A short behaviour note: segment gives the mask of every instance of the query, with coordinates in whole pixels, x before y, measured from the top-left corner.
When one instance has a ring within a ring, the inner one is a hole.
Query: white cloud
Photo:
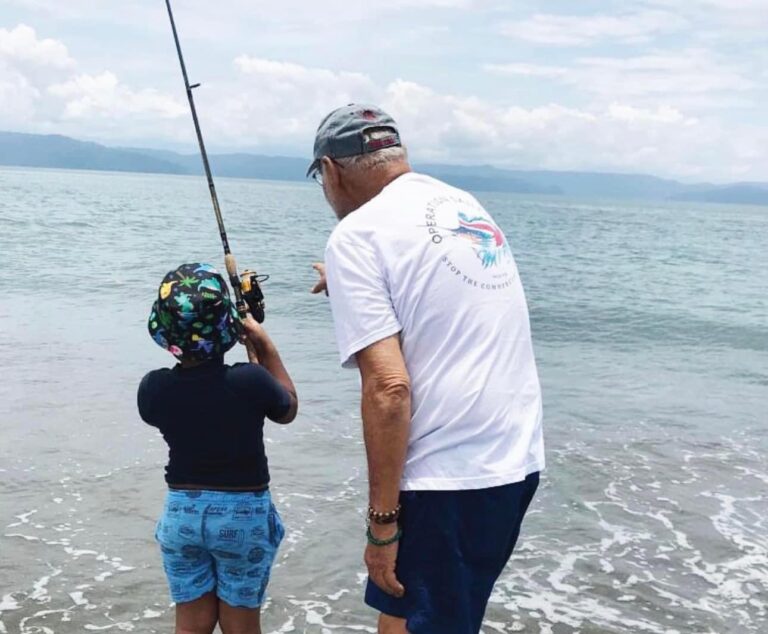
[[[685,50],[660,52],[630,57],[578,57],[571,66],[515,63],[484,65],[485,71],[495,74],[546,78],[566,84],[604,103],[620,100],[637,101],[647,106],[660,103],[689,108],[703,108],[745,106],[751,105],[749,93],[755,86],[754,80],[749,77],[748,69],[724,61],[706,49],[689,49]]]
[[[186,108],[178,99],[147,88],[135,89],[121,83],[116,75],[109,71],[93,74],[81,72],[62,41],[38,36],[34,29],[22,24],[11,30],[0,29],[0,128],[19,128],[34,131],[55,131],[64,133],[87,129],[87,136],[93,137],[105,132],[113,136],[122,129],[130,136],[141,130],[147,131],[156,129],[159,121],[180,118],[186,115]],[[87,128],[83,128],[78,122],[87,122]]]
[[[625,94],[643,94],[708,93],[750,90],[754,86],[753,82],[745,76],[745,70],[718,60],[705,49],[691,49],[679,51],[625,58],[591,57],[582,58],[577,62],[596,76],[602,75],[604,81],[597,81],[595,76],[591,81],[591,88],[597,92],[612,94],[612,87],[620,82],[627,84],[618,89]]]
[[[237,66],[244,74],[236,86],[220,87],[231,95],[217,102],[212,93],[204,108],[210,114],[205,126],[215,128],[215,135],[229,143],[250,146],[281,140],[285,145],[309,150],[317,124],[330,109],[350,101],[371,101],[379,103],[397,119],[414,160],[496,164],[501,166],[632,171],[704,179],[735,177],[768,178],[768,153],[756,140],[768,141],[765,131],[737,128],[726,130],[714,120],[693,116],[670,103],[644,107],[619,99],[585,108],[573,108],[554,103],[531,108],[495,104],[476,98],[443,93],[420,83],[399,79],[381,86],[364,74],[339,72],[264,59],[238,58]],[[649,64],[635,61],[629,65],[643,69]],[[537,72],[537,68],[519,68],[523,72]]]
[[[39,90],[30,83],[28,79],[21,74],[0,62],[0,124],[6,127],[11,128],[24,125],[28,120],[40,95]]]
[[[393,114],[402,121],[404,132],[416,157],[426,156],[429,160],[472,163],[485,162],[507,167],[536,167],[550,169],[629,171],[702,179],[744,178],[744,169],[754,178],[765,179],[768,175],[766,150],[759,150],[758,138],[768,143],[768,133],[764,130],[724,128],[715,122],[691,117],[671,106],[646,109],[619,102],[595,109],[576,109],[553,104],[531,108],[500,106],[431,93],[429,100],[430,117],[442,122],[441,126],[430,126],[424,118],[393,108]],[[416,90],[411,88],[401,96],[409,102]]]
[[[465,9],[471,8],[474,3],[472,0],[386,0],[380,3],[382,7],[390,9],[411,8],[420,8]]]
[[[397,29],[378,31],[383,20],[400,24],[400,14],[407,14],[412,22],[417,14],[449,13],[468,10],[476,3],[472,0],[367,0],[363,2],[350,2],[346,0],[326,0],[321,4],[311,4],[306,0],[282,0],[275,2],[248,0],[176,0],[172,5],[183,42],[208,41],[216,48],[224,41],[238,41],[245,47],[256,39],[258,46],[271,37],[283,39],[293,37],[306,45],[337,46],[354,42],[362,25],[367,24],[368,36],[372,38],[385,34],[387,39],[395,39],[400,35]],[[119,0],[119,11],[115,9],[116,2],[107,0],[3,0],[0,4],[20,7],[32,16],[44,16],[63,26],[68,23],[100,30],[116,30],[116,41],[120,40],[119,33],[139,28],[145,34],[152,32],[163,38],[170,37],[165,3],[160,0]]]
[[[308,67],[298,64],[240,55],[233,62],[239,73],[236,83],[222,84],[213,90],[200,93],[200,102],[206,106],[205,123],[220,140],[239,145],[251,146],[269,144],[300,142],[304,145],[310,145],[312,136],[322,116],[334,107],[354,101],[375,101],[381,92],[372,80],[365,74]]]
[[[38,39],[33,29],[22,24],[12,29],[0,29],[0,125],[7,128],[22,126],[34,118],[46,81],[59,76],[75,65],[62,42],[49,39]]]
[[[48,82],[54,81],[64,73],[71,71],[77,65],[62,42],[51,39],[39,39],[32,27],[21,24],[10,30],[0,28],[0,122],[7,121],[6,125],[17,124],[24,121],[33,113],[35,105]]]
[[[269,83],[273,87],[283,90],[300,90],[308,85],[325,87],[331,91],[338,88],[370,89],[373,85],[370,79],[365,74],[341,71],[337,72],[320,68],[312,68],[293,63],[277,61],[241,55],[234,60],[234,64],[241,72],[256,81],[263,81]]]
[[[637,43],[647,41],[657,34],[668,33],[684,29],[688,22],[678,15],[667,11],[647,10],[619,15],[600,14],[587,16],[551,14],[536,14],[528,18],[502,25],[501,32],[510,37],[534,43],[561,46],[584,46],[603,40],[609,40],[628,43]]]
[[[478,99],[441,94],[420,84],[398,80],[388,85],[382,105],[396,117],[414,156],[422,160],[470,162],[489,161],[499,164],[525,164],[519,152],[523,151],[531,157],[530,150],[537,151],[526,141],[542,135],[546,136],[553,126],[571,127],[575,122],[594,122],[594,114],[553,104],[536,108],[506,107],[495,106]]]
[[[33,28],[23,24],[21,24],[10,30],[0,28],[0,59],[37,66],[51,67],[61,69],[73,68],[75,64],[64,44],[56,40],[47,38],[39,40]]]
[[[745,36],[764,36],[764,28],[768,26],[768,5],[765,0],[646,0],[646,4],[651,7],[672,11],[698,23],[699,27],[708,24],[716,28],[722,33],[727,29],[735,29],[739,32],[730,35]]]
[[[648,110],[618,103],[613,103],[608,107],[607,114],[609,117],[618,121],[623,121],[629,123],[653,123],[695,125],[699,122],[695,117],[687,117],[679,110],[670,106],[660,106],[654,110]]]
[[[149,118],[172,119],[186,115],[186,107],[173,98],[151,89],[134,90],[119,83],[118,78],[112,73],[108,71],[97,75],[80,74],[64,82],[48,86],[48,93],[61,99],[64,104],[62,117],[66,119],[86,119],[90,121],[95,117],[115,118],[135,115]]]
[[[567,67],[525,63],[510,63],[508,64],[486,64],[482,67],[489,72],[502,75],[518,75],[532,77],[562,77],[570,71]]]

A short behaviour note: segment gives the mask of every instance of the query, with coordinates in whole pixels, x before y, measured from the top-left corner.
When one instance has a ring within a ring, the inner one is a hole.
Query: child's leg
[[[278,513],[272,503],[268,491],[248,494],[228,493],[215,504],[211,504],[205,514],[207,552],[213,557],[216,574],[216,592],[220,601],[219,619],[223,630],[229,623],[231,632],[258,632],[259,614],[258,609],[264,601],[271,570],[279,545],[285,532]],[[250,629],[241,629],[248,622]]]
[[[208,592],[196,600],[176,604],[176,623],[175,634],[212,634],[218,619],[219,602],[215,592]]]
[[[211,634],[217,621],[218,601],[215,592],[216,586],[215,561],[206,549],[202,521],[204,507],[194,492],[170,490],[155,535],[161,549],[163,565],[168,581],[171,597],[176,604],[176,634]]]
[[[261,634],[260,619],[260,608],[254,608],[232,607],[223,601],[219,601],[219,624],[223,634]]]

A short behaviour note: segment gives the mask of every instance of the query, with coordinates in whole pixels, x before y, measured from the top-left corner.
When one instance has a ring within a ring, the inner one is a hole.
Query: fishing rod
[[[198,83],[190,85],[177,31],[171,7],[170,0],[166,0],[167,9],[190,108],[196,132],[198,142],[223,249],[225,265],[234,294],[236,308],[241,320],[245,319],[249,310],[256,321],[260,323],[264,321],[264,296],[260,286],[270,276],[264,275],[258,275],[251,271],[244,271],[242,275],[238,274],[238,270],[235,258],[231,252],[209,162],[198,118],[193,96],[193,90],[201,85]]]

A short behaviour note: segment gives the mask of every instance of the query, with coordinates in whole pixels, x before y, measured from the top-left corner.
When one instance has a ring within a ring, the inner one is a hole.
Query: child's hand
[[[254,319],[250,313],[247,313],[245,320],[241,323],[243,324],[244,336],[257,347],[261,345],[264,342],[270,340],[263,326]]]

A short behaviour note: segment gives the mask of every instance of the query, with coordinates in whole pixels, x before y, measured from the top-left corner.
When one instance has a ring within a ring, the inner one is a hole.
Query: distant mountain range
[[[423,164],[414,166],[419,171],[433,176],[459,187],[473,191],[523,193],[576,197],[690,201],[722,203],[768,205],[768,183],[738,183],[720,186],[706,183],[690,184],[651,176],[611,173],[500,169],[489,166],[464,166],[433,164]],[[79,141],[65,136],[0,132],[0,165],[93,170],[182,174],[202,174],[200,155],[152,149],[107,147],[96,143]],[[210,155],[210,162],[215,176],[296,181],[304,180],[307,158],[278,157],[241,153]]]

